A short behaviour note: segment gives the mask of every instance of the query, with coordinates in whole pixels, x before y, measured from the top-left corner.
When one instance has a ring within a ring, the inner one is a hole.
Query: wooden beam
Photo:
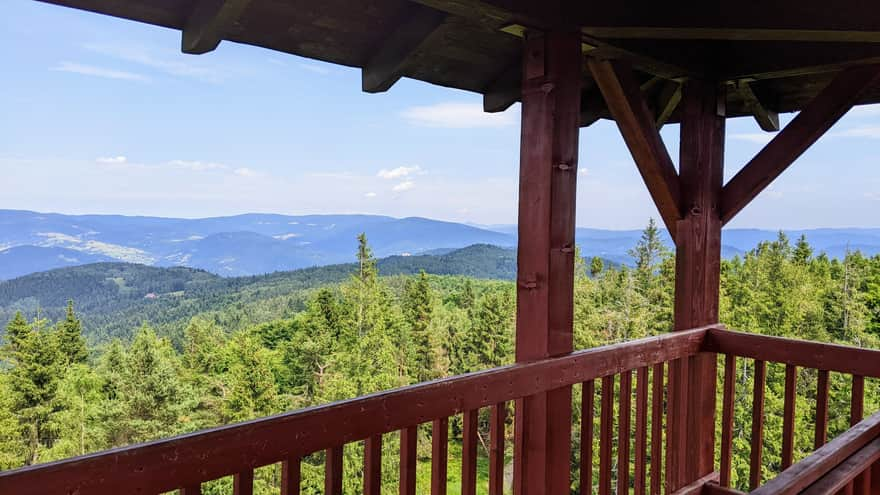
[[[783,172],[805,151],[836,123],[861,97],[865,92],[880,82],[880,64],[849,69],[842,72],[824,89],[740,171],[729,182],[723,189],[722,198],[722,222],[727,223]]]
[[[527,362],[572,352],[573,346],[574,241],[579,122],[582,70],[581,42],[578,33],[552,31],[545,33],[528,32],[523,49],[522,120],[520,162],[519,227],[516,334],[516,362]],[[517,402],[516,444],[514,476],[519,495],[533,495],[570,492],[570,470],[572,395],[571,387],[560,387],[545,393],[527,396]]]
[[[676,81],[667,81],[659,93],[656,99],[655,112],[655,123],[658,130],[666,123],[678,107],[681,100],[681,84]]]
[[[778,132],[780,128],[778,112],[768,109],[764,102],[762,102],[748,81],[739,81],[737,84],[737,89],[744,101],[746,107],[752,114],[761,129],[770,132]]]
[[[689,40],[746,41],[783,41],[812,42],[847,42],[880,43],[880,31],[809,29],[782,29],[699,27],[660,27],[638,26],[588,26],[581,29],[584,33],[598,38],[617,39],[644,39]]]
[[[591,71],[612,116],[613,116],[670,234],[675,238],[676,223],[681,217],[681,207],[678,175],[655,124],[655,120],[629,67],[619,62],[603,61],[591,58],[588,63]]]
[[[493,113],[502,112],[506,110],[521,98],[521,91],[520,84],[522,76],[522,62],[519,57],[515,62],[511,64],[488,85],[484,90],[483,103],[483,108],[485,112]]]
[[[431,36],[444,22],[446,14],[430,8],[413,6],[406,14],[406,19],[388,36],[362,70],[362,90],[369,93],[385,92],[402,77],[407,60],[422,47]]]
[[[251,0],[199,0],[188,17],[182,35],[182,52],[190,54],[202,54],[212,51],[217,48],[226,30],[236,22],[250,3]]]

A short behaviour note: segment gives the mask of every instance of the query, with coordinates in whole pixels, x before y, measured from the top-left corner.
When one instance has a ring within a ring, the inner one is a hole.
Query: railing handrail
[[[807,457],[796,463],[762,486],[749,493],[752,495],[794,495],[800,493],[868,444],[880,436],[880,411],[856,424],[848,430],[816,450]]]
[[[835,467],[806,489],[799,495],[820,495],[835,494],[871,467],[880,457],[880,438],[877,438]]]
[[[128,493],[159,493],[304,455],[460,413],[631,370],[693,355],[701,351],[709,326],[647,338],[579,351],[566,355],[528,363],[518,364],[433,381],[273,416],[79,457],[0,473],[0,493],[21,495],[69,494],[116,494],[123,487]]]
[[[717,327],[713,327],[708,330],[703,346],[703,351],[733,355],[771,362],[790,364],[802,367],[843,373],[866,377],[880,378],[880,351],[869,349],[789,338],[748,333]]]

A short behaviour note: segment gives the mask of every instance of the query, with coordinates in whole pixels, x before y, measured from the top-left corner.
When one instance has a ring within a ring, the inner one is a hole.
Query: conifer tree
[[[86,362],[88,358],[88,352],[85,340],[82,334],[82,325],[74,311],[73,300],[68,301],[65,318],[58,326],[56,332],[59,351],[68,365],[73,364],[81,364]]]
[[[411,367],[413,371],[412,376],[419,381],[425,381],[434,377],[434,370],[436,362],[430,331],[431,316],[433,311],[431,290],[426,273],[422,270],[416,279],[408,279],[405,284],[403,305],[404,315],[409,326],[409,335],[411,346],[409,350],[412,357]]]

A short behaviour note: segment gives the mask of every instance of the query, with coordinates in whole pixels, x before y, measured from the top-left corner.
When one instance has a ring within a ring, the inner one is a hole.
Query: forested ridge
[[[129,339],[108,338],[90,345],[83,336],[79,300],[67,305],[61,315],[50,319],[44,314],[14,314],[5,334],[0,375],[0,469],[38,463],[355,396],[379,390],[512,363],[516,287],[511,281],[428,274],[383,276],[364,236],[359,239],[358,263],[348,266],[340,279],[301,288],[298,305],[284,298],[282,283],[277,297],[226,307],[213,306],[181,322],[136,323]],[[855,251],[838,260],[813,251],[805,238],[792,241],[782,235],[722,264],[721,322],[744,331],[880,348],[880,256],[866,257]],[[579,349],[666,332],[671,326],[674,259],[661,242],[653,221],[632,251],[633,267],[608,267],[601,259],[577,260],[575,291],[575,345]],[[734,480],[739,487],[747,484],[752,366],[741,365],[737,377]],[[768,368],[764,460],[767,473],[778,472],[784,368],[772,365]],[[815,372],[801,371],[797,425],[811,425],[815,399]],[[350,444],[345,451],[345,493],[359,493],[362,447]],[[323,492],[323,456],[319,453],[303,461],[304,494]],[[396,491],[396,436],[386,435],[383,474],[389,494]],[[279,476],[276,466],[257,470],[256,494],[276,493]],[[831,407],[848,411],[849,383],[832,373]],[[450,454],[450,493],[457,492],[459,422],[453,418]],[[866,412],[880,409],[880,386],[872,379],[866,382]],[[796,457],[812,451],[812,428],[797,429]],[[229,493],[230,479],[205,484],[205,493]],[[849,426],[846,414],[831,414],[831,435]],[[420,457],[429,456],[429,429],[420,430]],[[430,466],[419,466],[419,486],[426,486]],[[251,325],[254,311],[276,317]],[[205,273],[184,283],[210,283],[212,276]],[[480,418],[480,435],[487,436],[488,419]],[[576,427],[572,438],[575,451],[579,437]]]

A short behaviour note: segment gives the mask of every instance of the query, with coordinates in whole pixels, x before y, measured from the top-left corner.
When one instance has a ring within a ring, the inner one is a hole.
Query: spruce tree
[[[404,315],[409,326],[410,352],[412,359],[412,369],[410,374],[419,381],[425,381],[435,376],[434,370],[436,361],[430,333],[430,327],[432,312],[432,297],[431,290],[426,273],[422,270],[416,279],[408,279],[405,284],[403,305]]]
[[[56,333],[58,341],[58,349],[68,365],[73,364],[81,364],[86,362],[88,358],[88,352],[85,340],[82,334],[82,327],[81,322],[76,315],[74,311],[73,301],[71,300],[67,305],[65,318],[58,326]]]

